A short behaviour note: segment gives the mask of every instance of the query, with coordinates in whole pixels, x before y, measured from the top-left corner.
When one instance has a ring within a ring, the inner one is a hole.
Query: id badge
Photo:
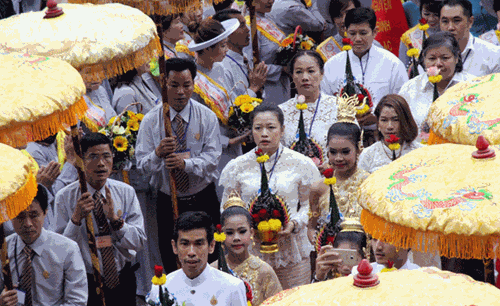
[[[111,247],[112,245],[112,241],[111,236],[107,235],[108,236],[97,236],[96,239],[96,245],[98,249],[104,248],[107,247]]]
[[[190,149],[187,150],[182,152],[176,152],[176,153],[180,158],[184,160],[186,159],[190,159],[191,157]]]
[[[18,301],[18,305],[24,305],[25,303],[25,294],[26,296],[25,292],[22,291],[18,289],[16,289],[17,293]]]

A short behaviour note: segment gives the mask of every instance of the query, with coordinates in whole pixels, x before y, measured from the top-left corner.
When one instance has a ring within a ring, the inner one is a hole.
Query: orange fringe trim
[[[190,11],[196,9],[202,8],[203,1],[210,4],[214,3],[217,4],[223,1],[223,0],[171,0],[168,1],[164,0],[113,0],[115,1],[107,0],[68,0],[69,3],[83,4],[87,3],[98,4],[115,3],[119,3],[127,5],[138,9],[148,15],[154,15],[152,14],[160,15],[164,16],[172,14],[185,13]]]
[[[445,140],[447,139],[442,138],[436,134],[431,130],[430,131],[428,141],[428,145],[439,144],[451,143],[452,142]]]
[[[5,215],[0,213],[0,219],[1,223],[5,222],[14,218],[20,213],[24,210],[28,208],[31,204],[37,193],[38,189],[35,175],[32,170],[32,168],[30,165],[30,170],[26,181],[24,185],[19,188],[16,192],[9,196],[3,201],[6,206],[0,209],[5,212],[8,218],[9,219],[4,219]]]
[[[88,107],[83,97],[79,97],[76,103],[75,103],[65,110],[56,112],[50,115],[38,119],[33,122],[11,123],[4,129],[0,129],[0,142],[15,147],[20,147],[25,145],[29,142],[41,140],[55,134],[61,130],[65,124],[69,126],[76,125],[79,119],[83,117]]]
[[[363,209],[361,215],[360,220],[365,231],[375,239],[381,240],[389,243],[397,247],[406,249],[410,248],[417,251],[435,253],[439,252],[440,256],[461,258],[466,259],[493,259],[500,256],[500,247],[497,248],[495,253],[494,247],[500,240],[500,236],[472,236],[453,234],[446,235],[438,232],[425,231],[417,230],[390,222]]]
[[[82,71],[85,68],[89,68],[82,75],[83,80],[86,82],[97,82],[114,77],[118,75],[122,75],[126,72],[150,62],[152,58],[156,58],[162,54],[162,49],[159,37],[155,34],[155,38],[151,40],[148,45],[124,57],[119,58],[115,58],[109,61],[89,65],[85,65],[77,68]]]

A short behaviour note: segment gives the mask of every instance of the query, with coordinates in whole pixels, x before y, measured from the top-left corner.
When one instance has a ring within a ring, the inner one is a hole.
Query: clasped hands
[[[174,153],[177,145],[175,136],[171,137],[167,137],[161,140],[159,145],[155,150],[155,154],[160,158],[165,159],[165,164],[166,168],[170,170],[176,169],[185,170],[185,161],[181,157],[179,153]]]

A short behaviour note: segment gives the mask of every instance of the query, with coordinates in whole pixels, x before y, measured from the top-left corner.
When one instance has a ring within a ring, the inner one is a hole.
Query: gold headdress
[[[247,204],[241,199],[239,195],[236,191],[232,191],[229,195],[227,200],[226,201],[223,205],[223,209],[225,210],[230,207],[235,206],[237,206],[247,209]]]
[[[337,97],[337,122],[343,122],[355,124],[359,126],[358,121],[357,123],[356,117],[357,111],[364,108],[367,104],[367,97],[364,97],[363,102],[360,106],[359,101],[357,95],[349,96],[345,93]],[[360,141],[358,145],[360,152],[363,148],[363,135],[364,130],[360,127],[361,133]]]
[[[341,230],[341,232],[358,232],[365,233],[365,232],[362,225],[358,219],[354,218],[345,218],[345,220],[340,224]]]

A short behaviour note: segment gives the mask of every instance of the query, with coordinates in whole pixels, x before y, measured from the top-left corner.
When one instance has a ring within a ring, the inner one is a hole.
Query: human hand
[[[76,153],[74,148],[73,141],[72,137],[69,135],[67,135],[64,140],[64,150],[66,154],[66,160],[67,162],[73,164],[71,165],[75,165],[76,161]]]
[[[36,179],[37,179],[37,182],[41,184],[47,188],[51,188],[52,185],[60,174],[61,173],[60,168],[60,164],[54,161],[52,161],[44,167],[40,167],[39,171],[38,171]]]
[[[77,225],[81,225],[81,220],[87,217],[88,214],[93,210],[95,205],[94,200],[90,192],[85,192],[85,193],[81,195],[77,202],[77,204],[73,213],[73,215],[71,219],[73,223]]]
[[[16,306],[18,302],[17,292],[18,291],[14,289],[12,290],[8,290],[5,288],[4,288],[0,295],[0,306]]]
[[[119,219],[114,210],[114,203],[111,194],[110,190],[106,185],[105,188],[106,197],[103,201],[103,209],[107,219],[110,221],[115,221]]]
[[[182,159],[180,154],[176,153],[173,153],[166,157],[165,161],[165,165],[167,169],[171,170],[175,169],[184,170],[185,168],[185,163],[184,159]]]
[[[267,65],[263,62],[261,62],[255,66],[253,70],[249,74],[249,81],[250,85],[249,88],[255,92],[258,92],[264,85],[266,81],[267,77],[268,69]]]
[[[326,245],[321,247],[320,251],[316,259],[316,269],[315,271],[317,280],[324,280],[329,272],[341,266],[342,264],[342,260],[337,252],[334,252],[332,245]]]
[[[288,235],[292,233],[295,228],[297,224],[297,222],[293,220],[290,220],[281,231],[278,232],[278,235]]]
[[[241,135],[230,139],[228,143],[229,145],[233,145],[237,144],[242,143],[248,140],[248,139],[251,134],[251,130],[247,130]]]
[[[161,140],[159,145],[155,150],[155,154],[160,158],[164,158],[169,154],[175,152],[176,146],[176,137],[174,136],[172,137],[167,137]]]

